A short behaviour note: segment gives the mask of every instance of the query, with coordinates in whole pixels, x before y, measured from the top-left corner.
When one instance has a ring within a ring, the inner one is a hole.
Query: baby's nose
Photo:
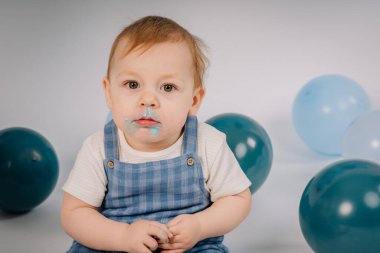
[[[157,96],[152,92],[145,92],[140,96],[139,106],[145,107],[149,107],[156,108],[159,106],[159,102]]]
[[[143,97],[140,102],[140,106],[145,107],[157,108],[159,106],[159,102],[158,101],[155,97]]]
[[[157,103],[154,101],[149,102],[151,101],[142,101],[144,102],[140,102],[140,106],[150,107],[154,107],[153,108],[157,106]]]

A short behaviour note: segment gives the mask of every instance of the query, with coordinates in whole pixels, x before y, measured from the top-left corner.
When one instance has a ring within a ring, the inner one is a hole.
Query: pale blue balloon
[[[345,158],[362,159],[369,160],[380,164],[380,110],[365,114],[361,116],[352,123],[347,130],[344,136],[343,143],[343,151],[342,153]]]
[[[346,77],[338,75],[323,75],[312,80],[305,85],[299,92],[294,101],[292,113],[294,127],[301,138],[311,149],[320,153],[328,155],[340,155],[342,152],[342,142],[344,134],[350,124],[360,115],[369,111],[371,106],[368,96],[362,87],[354,81]]]

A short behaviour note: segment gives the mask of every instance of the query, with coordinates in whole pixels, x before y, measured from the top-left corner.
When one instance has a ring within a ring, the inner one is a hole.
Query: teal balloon
[[[380,165],[369,161],[361,160],[344,160],[328,166],[311,179],[304,191],[300,202],[299,211],[299,220],[302,232],[307,242],[316,253],[335,253],[339,252],[350,253],[370,253],[379,252],[380,248]]]
[[[297,133],[304,142],[313,150],[322,154],[329,155],[342,155],[342,143],[344,134],[349,126],[358,116],[369,111],[371,106],[368,95],[360,85],[354,81],[346,77],[338,75],[325,75],[316,78],[307,83],[299,92],[294,100],[292,112],[293,123]]]
[[[347,159],[363,159],[372,161],[380,164],[380,109],[363,115],[358,118],[350,125],[345,134],[343,140],[343,148],[342,155]]]
[[[6,212],[16,213],[29,211],[44,201],[54,189],[58,178],[58,160],[55,152],[51,144],[40,134],[30,129],[24,128],[10,128],[0,131],[0,209]]]
[[[250,190],[252,194],[257,191],[267,178],[271,168],[273,157],[272,145],[269,137],[264,128],[254,120],[244,115],[233,113],[225,113],[213,117],[206,121],[206,122],[222,132],[226,134],[227,143],[234,154],[241,167],[252,183]]]

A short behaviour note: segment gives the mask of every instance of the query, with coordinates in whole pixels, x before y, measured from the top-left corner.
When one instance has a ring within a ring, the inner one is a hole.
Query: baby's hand
[[[169,230],[167,226],[158,222],[145,220],[139,220],[129,225],[125,231],[122,239],[124,243],[125,247],[125,251],[132,253],[150,253],[158,248],[158,243],[167,243],[172,237],[173,239],[173,234]]]
[[[201,232],[201,227],[200,223],[198,219],[195,215],[185,214],[184,215],[180,215],[171,220],[167,225],[168,225],[170,232],[175,236],[167,243],[159,244],[159,247],[163,249],[160,253],[178,253],[183,252],[191,248],[200,240]]]

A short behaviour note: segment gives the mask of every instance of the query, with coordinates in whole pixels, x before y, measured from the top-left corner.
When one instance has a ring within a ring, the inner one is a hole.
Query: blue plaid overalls
[[[204,186],[204,180],[200,160],[197,154],[197,118],[193,116],[188,116],[185,127],[182,151],[182,155],[171,159],[135,164],[119,162],[119,153],[117,128],[112,120],[106,124],[104,131],[105,156],[104,167],[108,181],[107,190],[102,206],[102,214],[106,217],[113,220],[130,223],[141,219],[158,221],[165,224],[175,217],[181,214],[191,214],[201,211],[210,206],[210,196]],[[222,244],[223,235],[198,242],[193,248],[189,249],[186,253],[228,253],[228,249]],[[74,241],[68,253],[77,253],[100,252],[86,247]]]

